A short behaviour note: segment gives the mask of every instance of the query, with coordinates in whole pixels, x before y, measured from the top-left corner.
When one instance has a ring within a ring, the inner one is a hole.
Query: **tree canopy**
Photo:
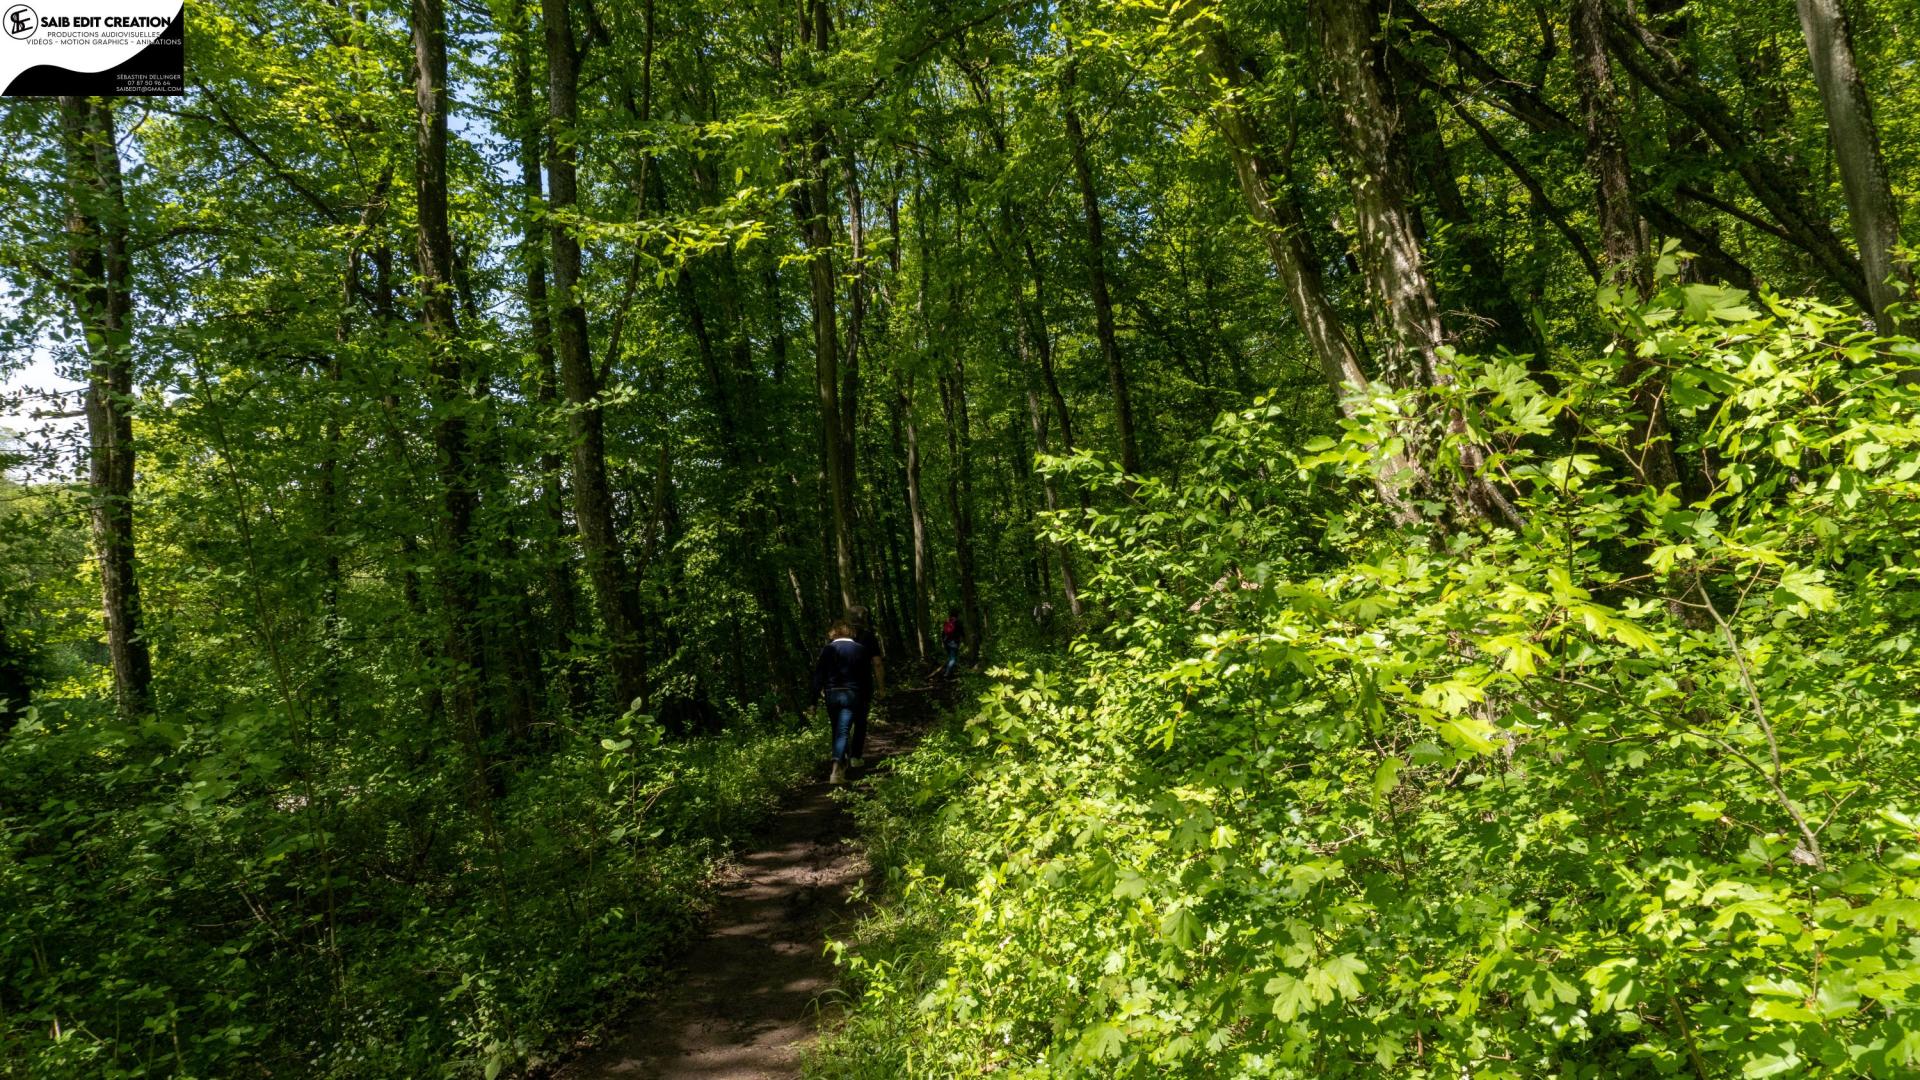
[[[818,757],[805,676],[830,620],[867,607],[897,681],[929,677],[948,612],[963,626],[976,704],[861,803],[893,914],[841,952],[857,1009],[809,1065],[819,1076],[1896,1075],[1920,1067],[1920,806],[1914,789],[1920,371],[1913,255],[1920,173],[1919,12],[1900,0],[1717,2],[762,0],[412,0],[408,5],[239,0],[189,10],[184,96],[8,98],[0,106],[0,374],[48,359],[83,389],[26,406],[81,421],[13,436],[0,489],[0,1071],[36,1076],[495,1076],[535,1069],[645,986],[696,917],[704,874]]]

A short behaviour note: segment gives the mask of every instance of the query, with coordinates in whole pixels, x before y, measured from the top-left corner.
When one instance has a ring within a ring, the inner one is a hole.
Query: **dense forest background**
[[[48,363],[83,389],[12,402],[41,420],[6,443],[0,498],[0,1072],[33,1076],[496,1076],[530,1069],[633,996],[694,919],[706,869],[823,756],[803,681],[828,619],[869,605],[899,681],[930,671],[944,612],[960,611],[978,701],[858,806],[889,900],[841,954],[855,1010],[810,1066],[821,1075],[1894,1076],[1920,1067],[1920,758],[1916,754],[1920,427],[1912,239],[1920,184],[1920,8],[1911,0],[1117,2],[413,0],[411,5],[240,0],[189,7],[185,97],[9,99],[0,108],[0,373]]]

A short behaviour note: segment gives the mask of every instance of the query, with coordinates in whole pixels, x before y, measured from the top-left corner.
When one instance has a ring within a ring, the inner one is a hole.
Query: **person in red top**
[[[950,678],[954,676],[957,670],[960,648],[964,633],[960,620],[960,613],[958,607],[950,609],[947,617],[941,628],[942,641],[947,653],[947,659],[943,675]]]

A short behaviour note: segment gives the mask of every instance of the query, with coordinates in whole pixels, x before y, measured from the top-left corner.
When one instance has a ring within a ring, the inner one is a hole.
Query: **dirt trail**
[[[855,917],[847,902],[850,888],[868,872],[865,860],[850,842],[852,822],[825,782],[824,754],[820,781],[801,790],[768,822],[757,847],[738,856],[716,887],[716,901],[705,936],[688,948],[677,970],[662,976],[663,993],[614,1025],[603,1044],[560,1069],[555,1080],[613,1078],[655,1080],[754,1080],[797,1077],[800,1049],[815,1036],[819,996],[832,985],[832,962],[822,949],[829,932]],[[887,759],[908,751],[933,714],[939,689],[903,688],[887,698],[886,720],[870,729],[866,775],[887,767]]]

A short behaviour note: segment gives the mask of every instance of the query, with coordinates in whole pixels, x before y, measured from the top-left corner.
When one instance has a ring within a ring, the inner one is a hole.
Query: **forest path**
[[[798,791],[769,822],[756,847],[737,856],[721,877],[705,936],[690,946],[675,971],[662,976],[663,992],[611,1026],[605,1042],[557,1071],[555,1080],[632,1077],[641,1080],[755,1080],[797,1077],[801,1050],[815,1035],[819,1009],[816,999],[832,985],[832,963],[823,950],[828,933],[856,917],[847,902],[851,888],[869,869],[853,842],[853,822],[824,779],[824,760],[821,780]],[[869,730],[867,766],[855,780],[887,768],[891,758],[909,752],[947,695],[948,686],[900,687],[885,698]],[[816,710],[809,723],[824,725]]]

